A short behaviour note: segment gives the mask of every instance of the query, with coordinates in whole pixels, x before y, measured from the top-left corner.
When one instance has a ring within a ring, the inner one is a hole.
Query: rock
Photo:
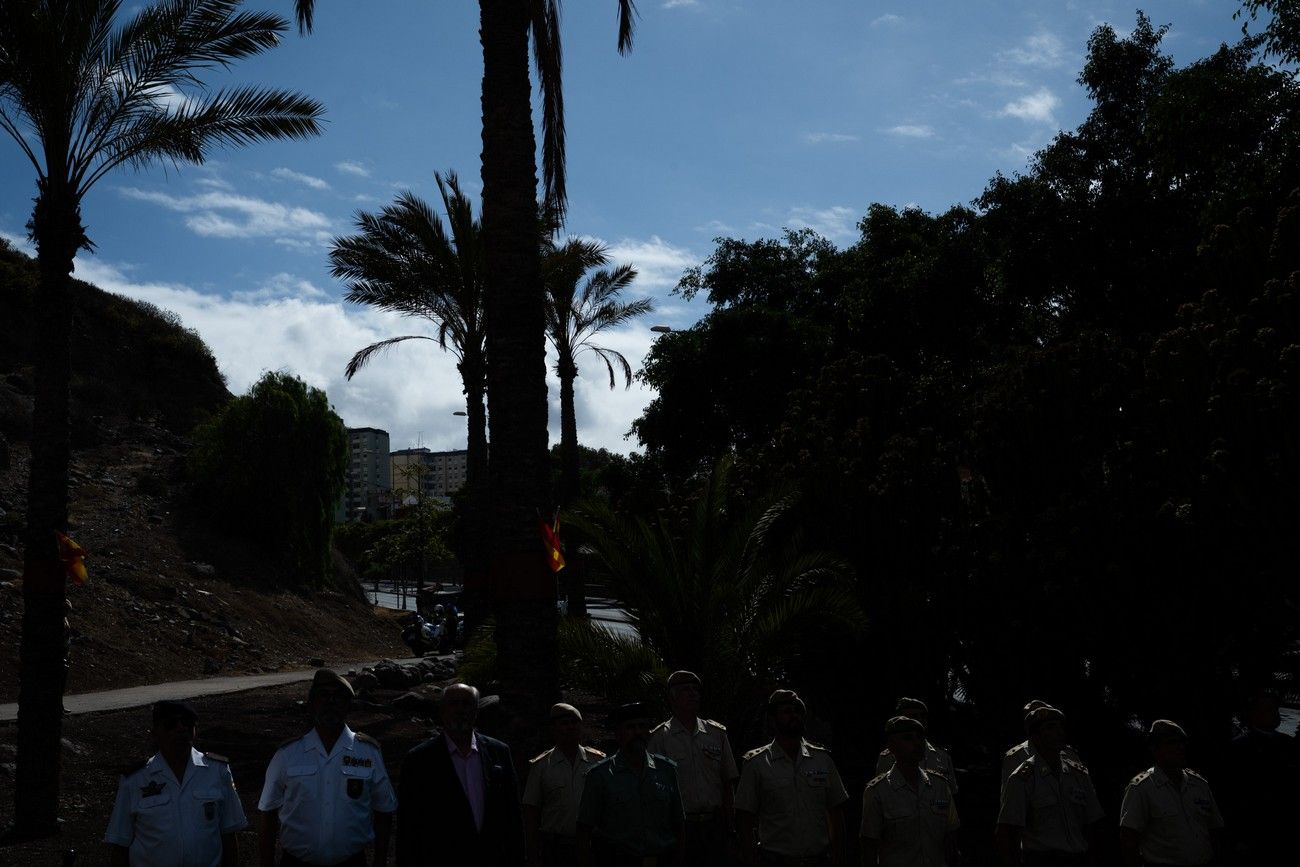
[[[222,666],[220,662],[210,657],[205,657],[203,665],[204,674],[207,675],[216,674],[222,670]]]
[[[215,577],[217,573],[216,568],[210,564],[197,562],[190,564],[190,568],[193,573],[198,576],[208,578]]]
[[[308,665],[319,668],[324,667],[325,663],[325,659],[318,657],[313,657],[308,660]]]
[[[9,568],[0,568],[0,579],[17,581],[22,578],[22,573],[20,570]]]
[[[408,713],[436,714],[441,697],[441,690],[436,688],[422,688],[424,689],[410,691],[392,700],[389,704],[391,708]]]
[[[379,681],[373,673],[367,671],[357,675],[352,682],[355,690],[360,694],[367,693],[379,686]]]
[[[162,515],[154,514],[149,514],[147,517],[148,522],[152,524],[161,524],[164,522],[164,518]]]
[[[157,602],[167,602],[176,599],[178,592],[176,587],[171,584],[158,584],[154,585],[140,587],[137,591],[137,595],[146,600]]]

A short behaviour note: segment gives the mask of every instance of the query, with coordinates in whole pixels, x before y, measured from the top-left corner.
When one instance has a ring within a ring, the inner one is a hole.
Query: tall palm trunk
[[[467,400],[467,470],[466,474],[467,502],[462,563],[465,570],[462,603],[468,628],[473,630],[486,619],[489,601],[486,597],[491,521],[491,498],[489,489],[487,424],[484,380],[485,372],[483,360],[467,350],[462,364]]]
[[[480,0],[480,39],[484,54],[482,179],[483,183],[483,228],[486,257],[485,301],[491,446],[489,470],[493,525],[488,575],[497,618],[496,638],[504,697],[527,719],[543,719],[546,707],[558,696],[556,637],[555,581],[545,562],[537,521],[547,508],[547,412],[544,299],[537,242],[537,182],[529,71],[529,6],[521,0]]]
[[[37,245],[40,282],[37,312],[36,370],[23,583],[24,610],[20,651],[20,686],[15,786],[14,834],[21,837],[44,836],[57,831],[62,727],[62,699],[66,676],[64,665],[64,634],[65,574],[55,534],[66,530],[68,514],[68,474],[70,458],[71,278],[73,259],[84,235],[76,199],[57,177],[43,183],[33,217],[33,235]]]
[[[577,367],[571,357],[560,360],[559,373],[561,392],[561,492],[560,501],[563,507],[570,507],[579,495],[579,456],[577,435],[575,396],[575,383],[578,372]],[[565,550],[566,568],[561,572],[567,603],[567,612],[570,617],[583,618],[587,617],[585,576],[581,558],[575,546]]]

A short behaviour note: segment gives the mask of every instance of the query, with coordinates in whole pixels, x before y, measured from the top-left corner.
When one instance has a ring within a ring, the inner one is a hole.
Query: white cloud
[[[282,167],[275,169],[271,172],[271,176],[284,180],[295,182],[316,190],[328,190],[331,186],[325,181],[317,177],[297,172],[288,168]]]
[[[796,207],[791,209],[787,222],[791,228],[808,228],[831,240],[846,240],[854,238],[857,233],[856,225],[859,219],[857,212],[851,208],[844,206],[832,206],[827,208]]]
[[[666,0],[662,5],[663,8],[668,9],[684,7],[696,7],[699,5],[698,0]]]
[[[885,129],[884,132],[891,135],[907,138],[930,138],[934,136],[934,132],[933,128],[927,125],[901,124]]]
[[[1061,104],[1059,99],[1049,88],[1043,87],[1032,93],[1006,104],[1000,112],[1003,116],[1015,117],[1027,121],[1048,124],[1056,124],[1054,111]]]
[[[903,23],[905,20],[902,16],[892,13],[888,13],[875,18],[870,25],[873,28],[877,28],[889,26],[897,26]]]
[[[335,169],[342,173],[364,178],[370,177],[370,170],[360,163],[355,161],[341,161],[335,164]]]
[[[196,234],[207,237],[232,238],[271,238],[281,245],[300,248],[327,242],[330,237],[328,218],[316,211],[219,190],[204,192],[188,196],[176,196],[156,191],[126,187],[119,190],[125,197],[158,205],[170,210],[187,215],[184,222]]]
[[[737,230],[734,226],[715,219],[701,225],[694,227],[694,231],[710,235],[710,237],[726,236],[735,234]]]
[[[824,132],[808,132],[803,135],[804,142],[809,144],[838,143],[856,142],[860,140],[859,136],[848,134]]]
[[[1027,37],[1019,46],[1000,52],[999,58],[1016,65],[1054,68],[1064,65],[1070,58],[1065,46],[1061,39],[1052,33],[1044,31]]]
[[[638,291],[653,293],[674,288],[685,270],[699,263],[700,258],[685,248],[673,245],[655,235],[648,240],[623,239],[608,245],[611,261],[616,264],[630,263],[638,270],[638,278],[630,295]]]

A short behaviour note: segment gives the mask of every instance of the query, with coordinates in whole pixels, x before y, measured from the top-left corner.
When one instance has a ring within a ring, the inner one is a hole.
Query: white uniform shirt
[[[354,855],[374,840],[372,812],[390,813],[396,810],[397,801],[377,742],[345,726],[332,750],[327,754],[316,730],[279,748],[270,762],[258,807],[263,812],[279,810],[281,848],[298,858],[316,864],[336,864]]]
[[[191,748],[190,763],[180,783],[163,757],[157,753],[138,769],[123,775],[119,783],[114,809],[104,839],[107,843],[128,848],[131,867],[219,867],[222,857],[222,836],[246,828],[247,822],[227,763]]]
[[[925,744],[925,751],[920,766],[923,770],[936,772],[945,778],[954,794],[958,791],[955,771],[951,758],[947,752],[934,746],[927,740]],[[884,774],[891,770],[895,763],[894,755],[887,748],[879,754],[875,772],[877,776]]]
[[[675,762],[684,811],[689,815],[714,812],[723,804],[723,786],[730,786],[739,776],[725,726],[712,720],[700,719],[689,729],[674,717],[653,728],[646,748],[649,752],[666,756]]]
[[[1078,762],[1063,757],[1060,775],[1054,774],[1046,763],[1036,756],[1021,764],[1008,780],[1003,792],[997,823],[1022,828],[1021,847],[1027,851],[1082,855],[1089,845],[1083,830],[1104,816],[1087,768]]]
[[[573,837],[576,833],[576,827],[586,776],[593,765],[607,758],[603,752],[579,745],[575,762],[570,762],[562,750],[553,747],[532,759],[521,803],[540,810],[539,827],[540,832]]]
[[[1206,865],[1215,858],[1209,831],[1224,827],[1224,822],[1207,781],[1194,772],[1185,769],[1181,790],[1160,768],[1151,768],[1133,779],[1126,788],[1121,808],[1120,827],[1138,831],[1140,852],[1144,860],[1158,863],[1184,865]]]
[[[1026,740],[1008,750],[1004,755],[1001,765],[1001,790],[1005,789],[1008,778],[1015,772],[1024,761],[1034,757],[1036,753],[1030,741]],[[1073,748],[1067,745],[1061,750],[1061,756],[1081,763],[1081,759]]]
[[[961,827],[948,780],[936,773],[929,773],[922,767],[917,787],[913,788],[899,771],[894,769],[871,780],[865,788],[860,836],[880,842],[879,861],[880,867],[945,867],[944,837]]]

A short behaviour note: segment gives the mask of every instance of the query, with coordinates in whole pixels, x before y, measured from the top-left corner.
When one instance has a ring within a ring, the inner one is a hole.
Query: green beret
[[[651,721],[655,716],[647,704],[637,702],[623,705],[613,710],[607,718],[607,724],[611,726],[618,726],[634,720],[642,720]]]
[[[549,718],[553,721],[570,718],[582,721],[582,716],[579,710],[572,705],[565,703],[556,703],[551,708],[549,714]]]
[[[896,714],[907,716],[911,713],[917,712],[928,715],[928,707],[923,701],[913,698],[903,697],[898,700],[895,709]]]
[[[1033,731],[1049,721],[1065,722],[1065,716],[1063,712],[1051,706],[1043,705],[1031,711],[1026,715],[1024,723],[1027,730]]]
[[[690,684],[701,685],[701,679],[693,672],[682,670],[671,673],[667,680],[667,687],[672,687],[685,684]]]
[[[777,689],[770,695],[767,704],[768,711],[774,711],[777,707],[788,704],[792,704],[797,705],[801,713],[806,713],[806,707],[803,701],[793,690],[783,689]]]
[[[885,734],[888,736],[909,732],[913,732],[924,735],[925,731],[924,725],[916,719],[901,715],[890,718],[885,727]]]
[[[1151,724],[1148,734],[1148,742],[1155,742],[1177,740],[1187,741],[1188,737],[1184,729],[1176,723],[1167,719],[1158,719]]]

